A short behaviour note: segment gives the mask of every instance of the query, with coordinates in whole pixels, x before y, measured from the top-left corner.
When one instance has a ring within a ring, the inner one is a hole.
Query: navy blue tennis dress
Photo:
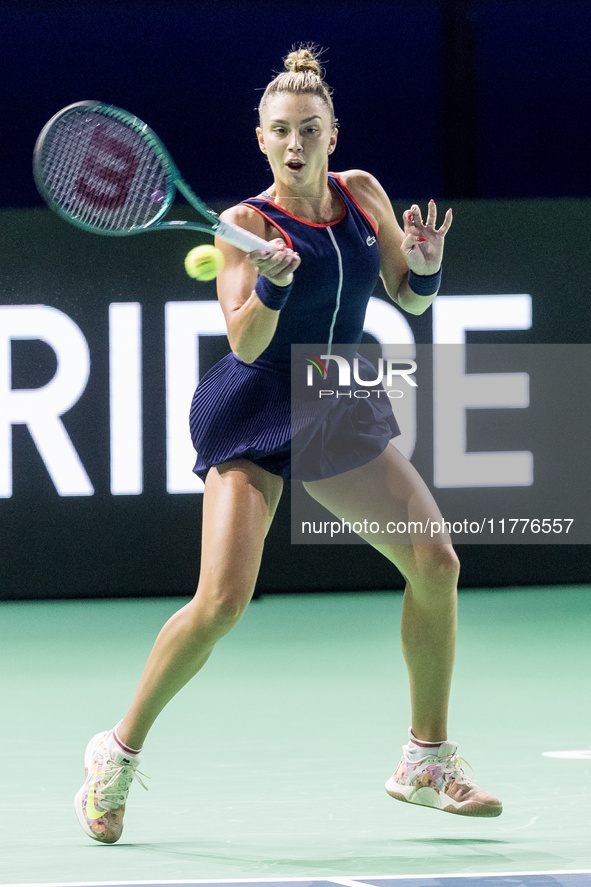
[[[342,203],[341,217],[328,224],[316,224],[298,219],[263,196],[243,201],[271,222],[301,258],[287,302],[280,312],[276,332],[269,346],[254,362],[247,365],[230,352],[201,378],[190,409],[190,429],[197,456],[194,472],[204,480],[210,467],[233,460],[246,459],[281,477],[314,480],[336,475],[369,462],[384,450],[391,438],[400,433],[389,399],[328,398],[293,409],[291,344],[323,342],[328,354],[334,343],[357,346],[361,342],[366,308],[379,277],[380,257],[376,228],[337,176],[329,173],[329,184]],[[371,378],[370,364],[361,357],[360,365],[366,364]]]

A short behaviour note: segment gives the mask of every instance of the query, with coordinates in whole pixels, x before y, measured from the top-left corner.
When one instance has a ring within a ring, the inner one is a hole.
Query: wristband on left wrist
[[[409,269],[408,278],[408,284],[410,288],[415,294],[426,297],[436,294],[440,287],[442,276],[442,266],[438,271],[429,275],[420,275]]]

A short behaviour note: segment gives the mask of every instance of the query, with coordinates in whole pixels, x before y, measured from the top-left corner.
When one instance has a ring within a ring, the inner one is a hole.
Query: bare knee
[[[423,545],[417,547],[415,563],[415,577],[409,577],[412,585],[419,583],[426,586],[443,590],[455,591],[459,577],[460,563],[457,555],[451,545]]]
[[[254,589],[239,583],[233,586],[228,584],[223,589],[216,587],[200,585],[194,598],[189,607],[191,611],[193,632],[201,638],[205,637],[209,640],[214,642],[230,632],[239,621],[252,597]]]

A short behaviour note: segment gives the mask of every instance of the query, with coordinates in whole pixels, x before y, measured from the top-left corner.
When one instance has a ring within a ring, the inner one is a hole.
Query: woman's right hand
[[[264,276],[277,286],[286,286],[292,283],[294,273],[301,263],[301,259],[298,253],[289,248],[281,238],[275,238],[269,242],[274,248],[274,252],[269,255],[259,250],[249,253],[249,259],[260,275]]]

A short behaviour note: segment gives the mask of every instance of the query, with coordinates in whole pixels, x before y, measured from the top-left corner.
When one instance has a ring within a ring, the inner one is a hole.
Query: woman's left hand
[[[439,229],[435,229],[437,214],[436,203],[432,199],[428,206],[427,223],[423,223],[420,209],[416,204],[404,212],[404,239],[401,245],[401,250],[409,268],[417,274],[422,275],[429,275],[437,272],[441,266],[445,236],[452,223],[452,210],[448,209],[443,223]]]

